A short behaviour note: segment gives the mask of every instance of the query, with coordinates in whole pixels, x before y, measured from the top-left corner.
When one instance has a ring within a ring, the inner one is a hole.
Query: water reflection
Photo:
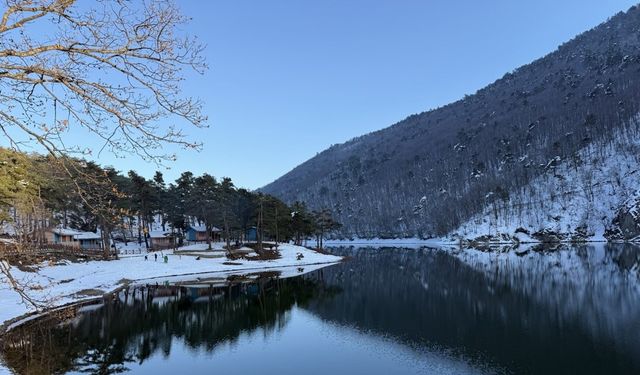
[[[391,248],[369,249],[365,248],[336,250],[350,253],[355,260],[346,268],[327,273],[326,282],[343,286],[345,292],[328,303],[311,302],[310,309],[323,318],[364,330],[397,337],[409,345],[432,345],[452,350],[470,358],[517,373],[574,373],[587,374],[640,373],[640,288],[639,275],[640,253],[639,248],[628,244],[611,245],[598,244],[575,247],[562,247],[550,252],[523,252],[439,251],[430,249],[406,250]]]
[[[172,342],[177,341],[193,350],[213,351],[218,345],[232,343],[242,332],[250,332],[260,328],[267,334],[278,330],[287,323],[289,310],[295,305],[304,306],[311,299],[321,299],[339,292],[337,288],[324,286],[312,277],[303,278],[279,279],[277,274],[264,273],[245,277],[232,277],[223,284],[192,283],[184,285],[158,286],[154,285],[122,291],[108,302],[81,307],[78,311],[64,310],[60,313],[27,324],[11,331],[4,343],[4,357],[7,363],[17,374],[44,374],[74,372],[102,374],[121,373],[129,370],[129,364],[141,365],[155,353],[160,352],[165,357],[171,356]]]
[[[46,374],[71,372],[114,373],[130,369],[151,374],[173,363],[172,371],[199,366],[204,373],[215,353],[216,370],[231,371],[240,368],[294,374],[304,369],[308,373],[346,372],[355,373],[469,373],[632,374],[640,372],[640,250],[635,246],[602,244],[550,249],[524,249],[499,251],[380,248],[336,248],[331,251],[351,257],[351,261],[298,277],[283,279],[277,274],[264,274],[220,280],[133,289],[88,311],[34,321],[12,332],[4,346],[4,359],[16,373]],[[245,351],[248,359],[261,355],[259,364],[238,363],[236,351]],[[255,333],[270,344],[256,345]],[[154,357],[165,358],[159,368]]]

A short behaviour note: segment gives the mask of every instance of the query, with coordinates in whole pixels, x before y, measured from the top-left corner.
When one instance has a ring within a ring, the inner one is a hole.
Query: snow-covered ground
[[[175,254],[171,251],[158,252],[158,260],[156,261],[153,253],[148,253],[148,260],[144,259],[144,254],[123,256],[119,260],[109,261],[93,261],[77,263],[68,262],[52,265],[46,263],[40,264],[38,272],[24,272],[14,267],[10,268],[15,278],[35,288],[29,291],[31,298],[52,300],[54,307],[89,298],[117,289],[123,280],[146,282],[166,281],[169,277],[184,276],[183,279],[202,277],[202,273],[224,273],[266,269],[293,268],[296,273],[303,266],[334,263],[341,261],[341,257],[330,255],[324,255],[302,247],[286,244],[280,244],[281,259],[262,261],[253,261],[242,259],[230,261],[225,256],[208,258],[202,257],[198,260],[193,256]],[[23,303],[19,295],[10,287],[4,276],[0,276],[0,323],[34,311]],[[208,253],[206,244],[191,245],[186,250]],[[168,263],[163,262],[162,256],[168,255]],[[215,244],[215,249],[221,249],[221,244]],[[302,258],[298,259],[300,253]]]
[[[505,201],[488,196],[484,211],[461,225],[451,236],[473,239],[486,235],[497,237],[519,237],[520,242],[537,242],[524,233],[516,233],[516,229],[522,228],[531,233],[546,230],[570,236],[579,232],[584,232],[586,241],[606,241],[605,230],[610,229],[619,209],[631,198],[640,196],[640,137],[636,129],[613,134],[610,140],[594,143],[577,152],[575,156],[567,160],[553,159],[557,164],[516,192],[510,192],[509,198]]]

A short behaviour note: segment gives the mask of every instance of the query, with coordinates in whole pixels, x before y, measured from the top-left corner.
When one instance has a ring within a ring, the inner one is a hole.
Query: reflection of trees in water
[[[640,248],[629,244],[587,244],[572,247],[564,246],[556,251],[544,253],[533,252],[521,257],[514,254],[502,254],[484,253],[469,251],[458,254],[457,257],[475,269],[480,270],[496,284],[508,286],[515,291],[526,296],[547,311],[553,311],[555,319],[562,325],[576,325],[594,340],[606,341],[618,350],[627,352],[631,355],[640,355],[640,334],[629,328],[638,326],[640,322]]]
[[[453,255],[445,251],[383,248],[379,249],[341,249],[334,252],[352,255],[354,261],[326,270],[325,277],[326,283],[341,285],[344,292],[329,301],[322,303],[311,302],[308,308],[322,318],[364,330],[392,336],[409,345],[425,344],[460,352],[473,359],[478,357],[517,372],[546,373],[636,373],[640,368],[640,341],[637,329],[640,325],[640,298],[638,278],[639,253],[637,248],[625,246],[583,247],[544,254],[533,253],[523,256],[468,251]]]
[[[5,361],[18,373],[45,374],[72,370],[96,373],[115,373],[125,370],[132,363],[142,363],[155,353],[170,354],[173,340],[177,339],[194,349],[215,350],[220,344],[236,341],[241,333],[257,330],[275,331],[287,324],[289,311],[295,303],[325,319],[359,329],[397,338],[401,344],[434,346],[520,373],[640,373],[640,341],[637,328],[640,324],[640,285],[639,281],[640,253],[637,248],[625,245],[585,246],[545,253],[531,252],[525,256],[468,251],[457,253],[430,250],[384,249],[342,249],[354,260],[320,271],[316,275],[282,280],[270,279],[242,286],[194,290],[180,287],[138,290],[81,317],[66,326],[56,326],[57,320],[39,321],[14,331],[5,344]]]
[[[102,374],[123,372],[127,370],[127,363],[135,362],[142,363],[157,351],[169,356],[173,339],[180,339],[190,348],[211,351],[221,344],[235,341],[241,333],[262,329],[269,331],[281,329],[288,322],[288,311],[296,304],[304,306],[309,300],[322,295],[333,295],[336,289],[325,289],[311,277],[289,279],[261,279],[251,284],[236,284],[228,287],[196,288],[173,287],[137,289],[105,304],[102,308],[81,314],[69,324],[59,325],[60,319],[53,316],[12,330],[4,343],[4,357],[8,365],[18,373],[41,374],[59,373],[74,371]]]

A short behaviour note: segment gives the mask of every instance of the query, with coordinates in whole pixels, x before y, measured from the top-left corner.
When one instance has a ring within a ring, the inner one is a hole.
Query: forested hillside
[[[544,174],[535,178],[528,184],[497,199],[489,192],[487,203],[483,211],[466,222],[453,232],[452,236],[465,239],[477,239],[484,236],[484,240],[528,242],[535,241],[556,242],[560,240],[640,240],[640,159],[640,127],[635,126],[629,129],[614,131],[611,139],[594,142],[565,160],[554,162]]]
[[[576,175],[594,160],[580,156],[588,146],[610,142],[616,134],[637,135],[635,117],[640,111],[640,8],[636,6],[564,44],[552,53],[514,71],[472,95],[441,108],[413,115],[385,129],[365,135],[327,149],[262,189],[289,202],[299,200],[307,202],[312,209],[331,208],[343,226],[340,235],[347,237],[423,237],[448,234],[498,202],[509,201],[510,197],[524,197],[522,189],[566,160],[581,158]],[[554,190],[558,185],[547,185]]]

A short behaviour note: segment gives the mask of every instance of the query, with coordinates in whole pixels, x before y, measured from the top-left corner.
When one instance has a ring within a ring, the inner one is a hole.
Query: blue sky
[[[181,0],[177,3],[193,21],[184,28],[207,44],[206,55],[210,68],[204,76],[188,75],[185,93],[202,98],[211,123],[209,129],[186,129],[190,137],[204,143],[204,150],[179,152],[178,159],[164,175],[173,180],[183,170],[231,177],[240,186],[258,189],[329,146],[390,125],[410,115],[449,103],[475,91],[512,70],[552,51],[560,44],[632,6],[638,0],[534,0],[506,0],[377,1],[343,0],[303,1],[296,0],[246,1],[217,1]],[[124,170],[135,169],[150,178],[157,167],[133,156],[119,160],[103,153],[97,161]]]

